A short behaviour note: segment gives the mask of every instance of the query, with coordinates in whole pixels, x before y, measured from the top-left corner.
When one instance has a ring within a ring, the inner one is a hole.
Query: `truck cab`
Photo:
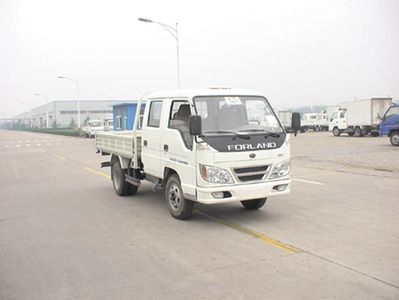
[[[380,127],[380,135],[383,136],[388,136],[390,139],[391,144],[395,146],[399,146],[399,104],[395,104],[388,108],[382,119]]]
[[[111,166],[111,174],[117,194],[122,195],[127,193],[129,185],[135,185],[131,194],[136,192],[141,180],[147,180],[164,189],[166,202],[173,217],[180,219],[190,218],[194,202],[207,204],[239,202],[247,209],[257,209],[264,205],[267,197],[287,194],[290,190],[290,150],[289,137],[268,101],[263,95],[253,91],[222,89],[206,89],[202,90],[184,90],[154,93],[147,95],[141,130],[136,127],[141,116],[136,115],[135,128],[132,133],[132,143],[125,133],[110,133],[100,134],[95,138],[98,151],[111,155],[110,161],[107,165]],[[300,124],[299,114],[293,113],[293,128],[298,131]]]
[[[343,110],[339,109],[332,113],[329,124],[329,131],[332,131],[334,136],[338,136],[347,129],[346,116],[346,110]]]

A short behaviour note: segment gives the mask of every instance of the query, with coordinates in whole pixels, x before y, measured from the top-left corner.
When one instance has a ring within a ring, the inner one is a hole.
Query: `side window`
[[[385,119],[387,120],[393,117],[399,116],[399,107],[394,107],[390,109],[389,109],[387,113],[386,114]]]
[[[340,114],[340,118],[345,118],[345,111],[342,111]]]
[[[147,125],[151,127],[158,127],[160,126],[160,122],[162,109],[162,101],[152,101],[150,104],[150,109],[149,113],[148,124]]]
[[[169,128],[173,129],[177,129],[180,133],[183,140],[187,148],[191,149],[192,147],[193,141],[192,137],[189,132],[188,119],[191,114],[189,102],[185,101],[173,101],[171,107],[169,117]]]

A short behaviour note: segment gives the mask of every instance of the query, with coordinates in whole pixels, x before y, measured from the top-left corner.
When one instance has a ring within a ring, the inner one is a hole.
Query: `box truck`
[[[369,98],[371,99],[349,101],[340,103],[338,111],[334,112],[330,120],[329,129],[333,132],[334,136],[338,136],[343,133],[346,133],[351,136],[359,137],[370,134],[377,137],[379,135],[381,119],[388,108],[392,103],[392,98]]]
[[[280,121],[284,127],[286,131],[291,131],[292,116],[292,112],[287,110],[282,110],[278,111],[278,116]]]
[[[137,108],[132,131],[98,133],[96,137],[96,148],[99,153],[109,156],[109,160],[102,163],[102,167],[111,167],[111,178],[116,195],[135,195],[143,179],[163,188],[167,206],[172,216],[178,219],[188,219],[192,214],[194,203],[214,204],[238,201],[247,209],[258,209],[264,205],[268,197],[290,193],[290,138],[267,100],[262,94],[252,91],[228,89],[202,89],[151,93],[137,103],[140,108],[146,103],[143,115],[142,128],[139,122],[142,110]],[[291,128],[298,130],[300,125],[300,115],[293,112]]]

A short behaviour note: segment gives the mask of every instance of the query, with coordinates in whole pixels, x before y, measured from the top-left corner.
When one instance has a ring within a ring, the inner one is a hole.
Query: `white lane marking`
[[[38,143],[38,144],[35,145],[40,146],[42,145]]]
[[[21,146],[18,144],[15,146],[18,148]]]
[[[10,147],[8,146],[10,145],[5,145],[6,148]]]
[[[30,144],[26,144],[27,147],[30,147],[32,145]]]
[[[294,181],[306,183],[318,185],[322,185],[321,186],[325,185],[325,183],[323,183],[315,181],[308,180],[296,178],[290,178]]]

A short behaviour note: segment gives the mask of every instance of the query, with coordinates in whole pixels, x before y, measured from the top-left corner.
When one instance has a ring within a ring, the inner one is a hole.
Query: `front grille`
[[[269,165],[264,165],[260,166],[248,167],[238,168],[234,168],[233,170],[236,176],[239,181],[244,182],[262,180],[265,176],[268,170]]]

